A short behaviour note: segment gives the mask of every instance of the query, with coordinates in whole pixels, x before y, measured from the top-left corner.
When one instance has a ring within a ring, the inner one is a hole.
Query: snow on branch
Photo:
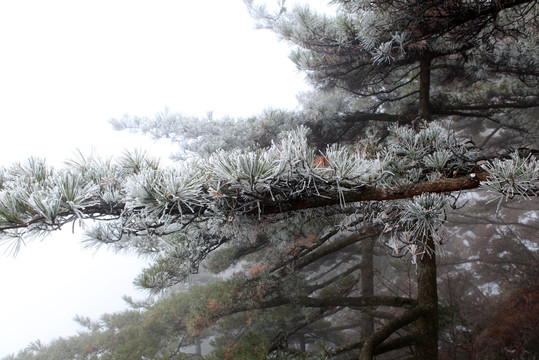
[[[483,185],[488,189],[500,195],[500,201],[504,198],[512,198],[516,195],[525,197],[537,195],[539,183],[539,161],[530,155],[524,158],[519,155],[518,152],[513,152],[508,159],[503,160],[499,159],[495,159],[488,163],[482,166],[489,175]]]
[[[343,207],[355,202],[403,199],[430,193],[445,193],[475,188],[483,181],[489,188],[510,196],[519,195],[531,196],[537,193],[538,167],[536,158],[522,159],[516,154],[507,160],[496,160],[480,169],[476,163],[476,151],[468,148],[452,133],[438,123],[432,123],[416,132],[408,127],[393,126],[385,144],[367,153],[360,145],[332,145],[323,152],[317,152],[307,144],[307,130],[303,128],[282,134],[280,141],[269,148],[216,153],[207,160],[187,161],[174,168],[160,168],[158,163],[142,153],[127,154],[114,162],[94,158],[71,160],[64,169],[51,169],[41,160],[31,159],[25,164],[17,164],[0,172],[0,230],[3,236],[17,239],[57,229],[66,223],[91,219],[106,219],[106,223],[96,228],[94,234],[100,242],[116,243],[120,248],[134,236],[159,237],[175,233],[202,232],[219,235],[221,227],[243,216],[254,216],[335,205]],[[428,229],[439,217],[422,214],[421,229]]]

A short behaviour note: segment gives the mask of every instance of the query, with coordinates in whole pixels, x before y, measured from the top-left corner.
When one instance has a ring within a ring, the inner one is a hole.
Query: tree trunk
[[[422,360],[436,360],[438,357],[438,305],[436,263],[435,245],[432,237],[429,233],[423,240],[428,248],[432,249],[432,255],[424,254],[422,258],[418,260],[418,277],[417,281],[418,289],[418,306],[426,308],[426,313],[417,320],[416,325],[417,336],[418,338],[415,359]],[[429,121],[431,113],[430,98],[430,86],[431,58],[427,53],[420,61],[419,115],[424,121]]]
[[[374,263],[373,259],[374,255],[374,243],[373,239],[366,239],[362,241],[362,252],[361,275],[361,282],[362,296],[366,297],[370,297],[374,296]],[[374,334],[374,318],[371,311],[373,307],[369,307],[361,316],[361,336],[363,339],[371,336]]]
[[[428,56],[426,56],[420,60],[420,68],[419,101],[419,117],[423,120],[429,121],[431,116],[430,95],[430,82],[431,62],[431,58]]]
[[[415,358],[419,360],[436,360],[438,357],[438,301],[437,288],[436,265],[436,256],[434,252],[431,256],[425,254],[422,259],[418,260],[418,277],[417,281],[418,287],[418,306],[426,308],[426,313],[419,318],[416,323],[417,346]],[[434,250],[435,243],[430,235],[426,240],[427,246]]]
[[[306,345],[305,334],[303,333],[302,332],[299,336],[300,347],[300,351],[302,352],[306,352]]]
[[[195,342],[196,352],[197,358],[202,356],[202,352],[201,343],[200,337],[197,336]]]

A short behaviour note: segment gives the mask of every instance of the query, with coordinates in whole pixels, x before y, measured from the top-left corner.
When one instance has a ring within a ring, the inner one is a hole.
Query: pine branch
[[[366,340],[362,348],[359,359],[362,360],[371,360],[375,354],[376,348],[388,338],[397,330],[411,323],[420,317],[425,311],[425,309],[421,307],[415,307],[415,308],[407,312],[403,315],[387,322],[384,326],[376,331],[374,335]]]
[[[298,259],[294,264],[294,268],[298,270],[303,268],[317,260],[328,255],[338,251],[346,247],[356,243],[360,241],[368,239],[374,236],[380,235],[381,231],[377,229],[365,232],[358,232],[343,239],[343,240],[334,242],[327,246],[321,248],[317,251],[311,253]]]
[[[241,304],[237,303],[234,307],[215,315],[216,318],[219,318],[237,313],[259,309],[268,309],[288,305],[298,305],[309,308],[344,307],[356,308],[363,307],[382,306],[404,308],[414,308],[418,302],[414,299],[400,297],[386,296],[378,295],[380,296],[360,297],[345,297],[337,296],[318,298],[314,298],[305,296],[292,298],[284,297],[276,297],[272,299],[246,303]]]
[[[415,306],[416,302],[415,300],[408,298],[385,296],[372,296],[370,297],[326,297],[322,298],[300,297],[296,299],[291,299],[291,303],[298,304],[307,307],[324,307],[331,306],[354,307],[380,306],[399,307],[409,308],[410,307]]]
[[[497,109],[526,109],[530,108],[539,107],[539,99],[534,101],[512,102],[491,104],[471,105],[464,105],[449,107],[442,107],[438,110],[436,110],[435,114],[446,115],[451,115],[456,112],[465,111],[479,111],[482,115],[486,111]]]
[[[376,121],[388,122],[399,123],[406,123],[411,121],[417,118],[417,114],[407,114],[399,115],[378,113],[374,114],[361,112],[359,111],[353,113],[344,115],[341,119],[345,122],[353,122]]]
[[[401,336],[397,338],[390,339],[377,346],[374,352],[375,355],[383,354],[388,352],[406,347],[416,344],[416,335],[404,335],[406,336]]]
[[[260,198],[257,194],[244,193],[247,202],[252,201],[248,198],[256,200],[262,200],[258,209],[248,211],[256,215],[266,215],[342,204],[343,199],[346,203],[351,203],[363,201],[374,201],[391,200],[408,198],[425,193],[445,193],[473,189],[479,187],[481,181],[487,180],[487,172],[478,172],[463,177],[421,182],[415,184],[398,186],[391,188],[381,188],[370,186],[366,186],[354,191],[344,191],[342,195],[337,193],[320,196],[307,196],[289,200],[285,202],[281,201],[272,201],[266,198]],[[45,228],[57,228],[76,219],[72,211],[65,211],[59,214],[54,224],[47,223],[46,218],[38,216],[26,221],[0,224],[0,231],[24,228],[36,225],[41,225]],[[120,218],[125,211],[125,203],[120,202],[115,204],[99,204],[81,208],[78,212],[86,218],[100,218],[109,216]],[[198,216],[205,211],[205,207],[185,206],[178,205],[168,211],[168,216],[182,216],[187,219],[193,216]],[[145,213],[144,206],[130,209],[134,213]],[[155,228],[163,225],[158,222],[151,225]]]
[[[391,188],[379,188],[370,186],[366,186],[356,191],[343,192],[342,197],[346,203],[351,203],[363,201],[373,201],[392,200],[410,198],[425,193],[447,193],[455,191],[460,191],[478,188],[481,181],[485,181],[489,174],[485,172],[478,172],[462,177],[420,182],[415,184],[398,186]],[[338,194],[335,194],[322,197],[313,196],[296,199],[291,200],[285,203],[265,203],[261,205],[261,214],[265,215],[328,206],[337,205],[341,203],[341,199]]]

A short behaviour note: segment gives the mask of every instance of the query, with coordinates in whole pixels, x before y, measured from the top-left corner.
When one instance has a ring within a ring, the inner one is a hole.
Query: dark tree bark
[[[362,296],[366,297],[370,297],[374,296],[374,239],[367,239],[362,242],[361,284]],[[371,311],[367,311],[362,314],[361,327],[361,336],[364,338],[372,336],[374,333],[374,318]]]
[[[430,120],[431,113],[430,98],[430,84],[431,62],[431,57],[426,56],[420,60],[420,78],[419,101],[419,117],[426,121]]]
[[[374,201],[391,200],[411,198],[424,193],[445,193],[478,188],[481,181],[485,181],[489,174],[485,172],[476,172],[467,176],[422,182],[410,185],[406,185],[389,188],[380,188],[368,186],[363,187],[354,191],[343,192],[342,197],[346,203],[350,203],[362,201]],[[262,199],[260,214],[265,215],[328,206],[336,205],[340,204],[341,199],[338,194],[324,194],[324,196],[316,196],[300,198],[281,203],[272,202],[269,198],[267,202]]]
[[[435,252],[435,244],[431,234],[427,234],[422,240],[431,252],[430,254],[426,253],[418,260],[417,272],[418,300],[418,306],[424,309],[424,313],[419,317],[416,323],[417,341],[416,358],[420,360],[432,360],[438,358],[438,310],[436,253]],[[427,56],[420,61],[420,85],[419,114],[423,120],[430,120],[431,111],[430,100],[430,86],[431,58]]]
[[[418,262],[417,270],[418,274],[417,282],[418,288],[418,306],[424,309],[424,313],[419,317],[416,323],[416,336],[417,340],[416,359],[425,360],[438,359],[438,304],[436,268],[436,256],[434,252],[432,255],[425,254]],[[434,250],[435,246],[432,236],[428,236],[425,240],[428,247]]]

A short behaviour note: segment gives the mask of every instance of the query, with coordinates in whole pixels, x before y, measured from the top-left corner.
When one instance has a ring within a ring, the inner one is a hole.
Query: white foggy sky
[[[175,0],[137,1],[21,0],[0,2],[0,165],[5,167],[31,156],[44,157],[57,168],[78,149],[87,154],[93,149],[102,156],[118,154],[124,149],[143,148],[156,155],[168,154],[168,144],[159,145],[137,135],[114,132],[107,120],[125,114],[150,116],[166,108],[189,115],[201,115],[212,110],[217,118],[222,115],[245,116],[256,113],[269,106],[292,108],[296,106],[295,94],[307,87],[287,56],[289,51],[285,43],[278,42],[274,34],[254,29],[242,0],[179,1]],[[39,339],[46,342],[56,337],[73,335],[79,327],[71,320],[77,314],[94,317],[126,307],[120,296],[127,294],[141,298],[143,294],[134,290],[131,283],[144,264],[142,260],[101,250],[81,250],[81,231],[77,227],[73,234],[70,228],[27,244],[15,259],[3,253],[6,246],[0,247],[0,358],[24,348],[29,342]]]

